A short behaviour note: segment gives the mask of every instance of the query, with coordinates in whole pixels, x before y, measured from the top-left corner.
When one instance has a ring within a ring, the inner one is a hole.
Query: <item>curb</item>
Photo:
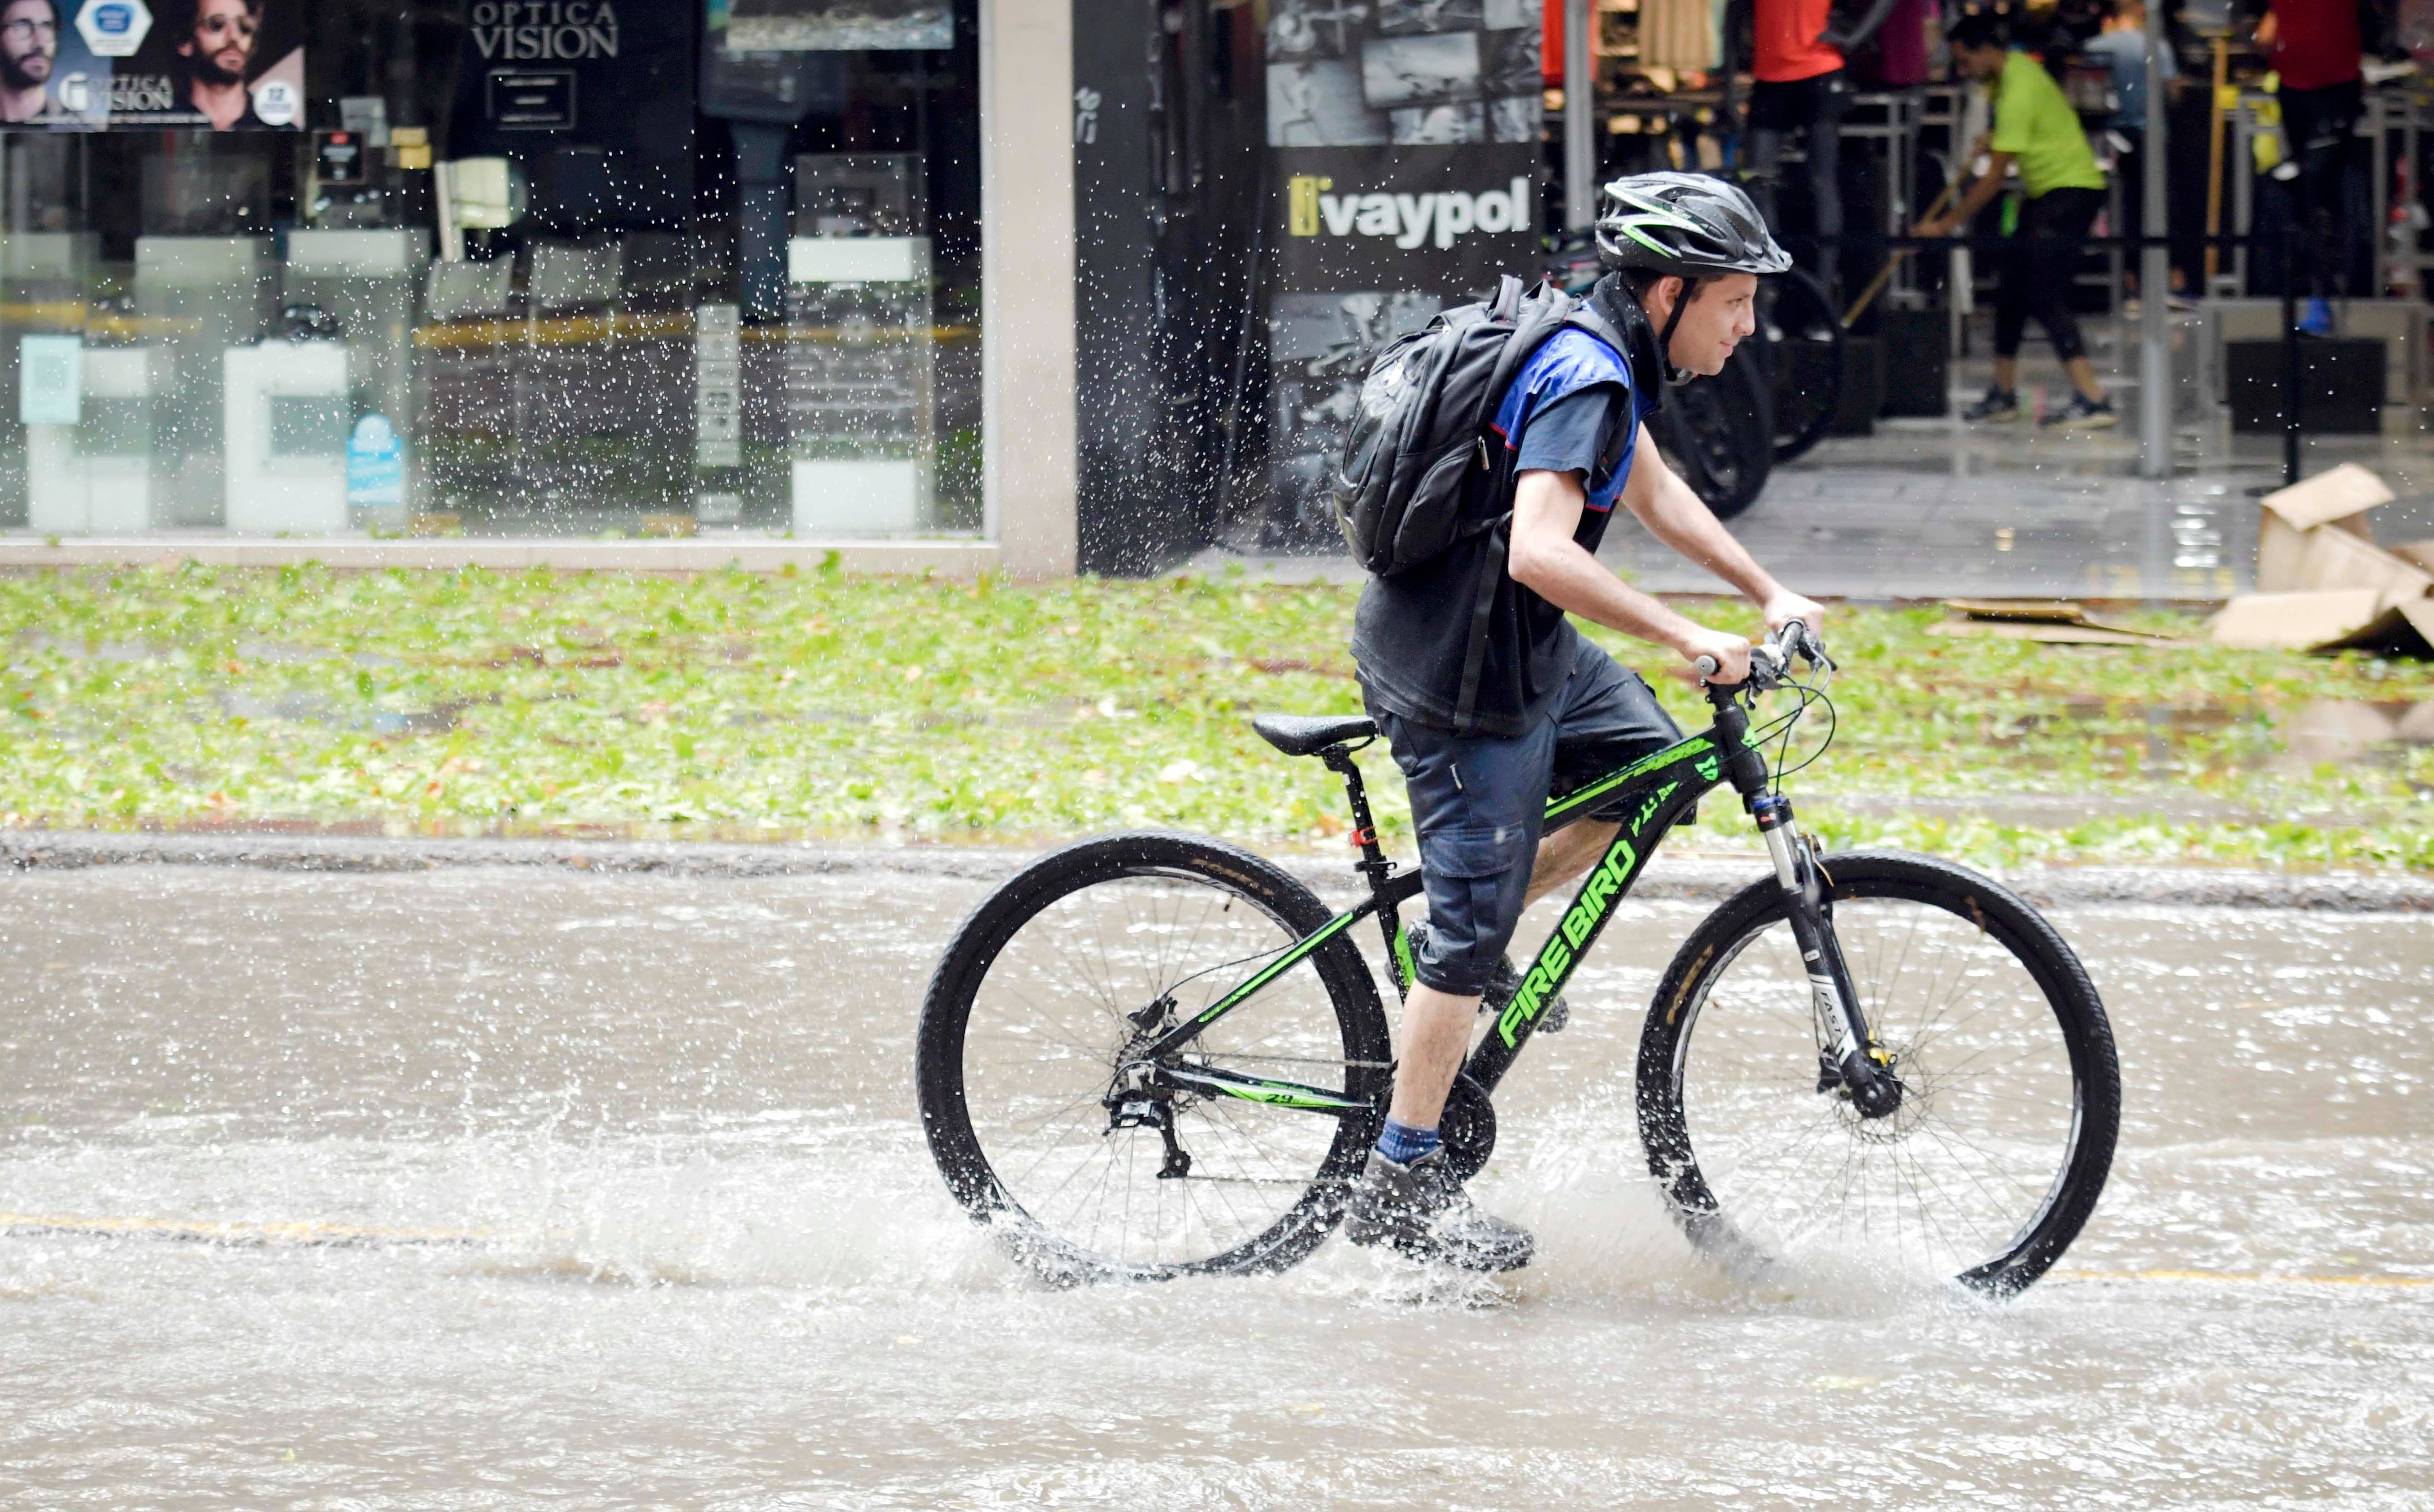
[[[401,839],[319,834],[183,834],[0,831],[0,868],[60,871],[125,865],[235,867],[291,872],[409,873],[466,868],[556,868],[604,874],[746,879],[881,871],[981,881],[999,881],[1043,852],[1038,848],[698,843],[625,841]],[[2036,906],[2161,905],[2362,913],[2434,913],[2434,878],[2364,873],[2296,873],[2182,867],[2027,868],[1999,879]],[[1657,858],[1633,893],[1642,900],[1718,901],[1767,874],[1764,859]],[[1324,893],[1349,891],[1354,881],[1345,865],[1304,853],[1276,857],[1288,871]]]

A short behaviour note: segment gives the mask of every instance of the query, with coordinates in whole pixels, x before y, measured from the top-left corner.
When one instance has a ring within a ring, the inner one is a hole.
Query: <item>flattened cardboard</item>
[[[1935,623],[1926,627],[1928,634],[1957,638],[1988,638],[2057,644],[2152,645],[2184,644],[2135,633],[2048,622],[1963,620]]]
[[[2095,619],[2076,601],[2042,599],[1947,599],[1945,606],[1966,616],[1928,627],[1928,633],[1960,638],[1997,638],[2048,644],[2161,645],[2185,644],[2176,638]]]
[[[2320,653],[2346,649],[2376,650],[2419,660],[2434,660],[2434,599],[2418,598],[2393,604],[2360,627],[2309,648]]]
[[[2209,635],[2216,644],[2237,648],[2309,650],[2367,627],[2377,618],[2381,594],[2374,587],[2335,591],[2255,593],[2234,598],[2208,621]]]
[[[2419,567],[2434,572],[2434,539],[2396,544],[2389,548],[2394,555]]]

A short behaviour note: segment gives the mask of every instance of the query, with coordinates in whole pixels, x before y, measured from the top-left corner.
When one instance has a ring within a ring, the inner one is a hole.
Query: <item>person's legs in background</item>
[[[2032,257],[2026,257],[2014,244],[1992,255],[1997,279],[1995,316],[1993,382],[1984,398],[1963,411],[1964,421],[2008,422],[2020,419],[2016,386],[2017,353],[2024,334],[2028,306],[2028,285],[2035,276]]]
[[[2140,129],[2115,127],[2111,132],[2119,144],[2113,167],[2113,182],[2119,186],[2120,222],[2113,231],[2126,239],[2121,249],[2125,286],[2133,298],[2140,295],[2141,249],[2137,240],[2144,235],[2143,158],[2145,133]]]
[[[2334,331],[2329,301],[2344,294],[2346,264],[2352,242],[2346,183],[2356,149],[2356,123],[2362,109],[2361,84],[2353,81],[2311,90],[2285,90],[2279,94],[2285,131],[2300,171],[2297,182],[2302,248],[2297,267],[2286,270],[2286,276],[2304,279],[2307,303],[2299,327],[2310,335],[2328,335]]]
[[[1850,99],[1842,71],[1821,77],[1805,134],[1804,146],[1817,234],[1822,240],[1817,275],[1838,309],[1841,305],[1836,291],[1839,258],[1835,239],[1842,235],[1844,225],[1839,180],[1839,131]]]
[[[2083,243],[2106,199],[2102,190],[2061,187],[2026,202],[2018,222],[2022,249],[2016,254],[2024,275],[2022,296],[2025,313],[2035,318],[2047,334],[2078,396],[2066,409],[2047,418],[2048,422],[2102,428],[2117,421],[2088,360],[2071,303],[2073,281],[2082,254],[2075,244]],[[2018,336],[2012,337],[2015,353]]]

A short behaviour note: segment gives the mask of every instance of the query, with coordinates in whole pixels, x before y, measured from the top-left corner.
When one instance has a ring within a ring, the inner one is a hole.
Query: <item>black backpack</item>
[[[1491,300],[1441,311],[1424,329],[1400,336],[1376,355],[1364,382],[1331,492],[1338,523],[1353,555],[1367,571],[1384,577],[1403,574],[1480,534],[1495,534],[1475,588],[1471,632],[1457,711],[1457,728],[1471,727],[1495,591],[1503,575],[1511,478],[1494,480],[1508,507],[1495,518],[1461,519],[1475,469],[1491,472],[1507,465],[1504,447],[1490,444],[1491,424],[1506,389],[1539,348],[1566,326],[1577,326],[1622,352],[1623,342],[1608,324],[1565,292],[1544,282],[1525,295],[1519,279],[1506,275]]]

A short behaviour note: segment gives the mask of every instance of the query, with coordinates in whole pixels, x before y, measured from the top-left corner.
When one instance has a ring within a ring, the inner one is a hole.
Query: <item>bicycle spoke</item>
[[[1785,924],[1778,921],[1720,956],[1677,1060],[1679,1098],[1692,1147],[1736,1241],[1763,1253],[1877,1253],[1900,1269],[1959,1274],[1998,1255],[2040,1213],[2068,1158],[2073,1075],[2067,1045],[2046,995],[2014,952],[1969,920],[1941,908],[1892,897],[1839,898],[1831,920],[1875,1041],[1888,1051],[1903,1096],[1889,1114],[1863,1119],[1828,1067],[1826,1091],[1818,1091],[1820,1046],[1831,1043]]]
[[[1117,1079],[1126,1048],[1159,1031],[1130,1017],[1150,1004],[1170,1003],[1169,1023],[1190,1022],[1298,937],[1257,904],[1206,878],[1158,869],[1084,885],[1038,908],[1005,939],[967,1010],[962,1074],[971,1129],[1016,1219],[1047,1240],[1050,1252],[1152,1269],[1196,1265],[1260,1238],[1306,1201],[1339,1140],[1340,1121],[1215,1094],[1166,1090],[1125,1093]],[[1352,1060],[1326,983],[1314,961],[1283,972],[1186,1044],[1175,1064],[1235,1068],[1351,1093],[1392,1063],[1376,1055]]]

